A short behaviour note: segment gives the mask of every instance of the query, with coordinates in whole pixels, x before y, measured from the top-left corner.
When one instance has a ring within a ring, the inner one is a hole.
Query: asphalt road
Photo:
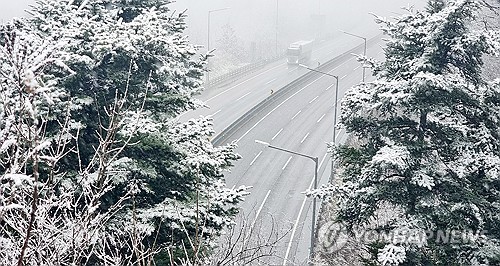
[[[303,192],[311,187],[314,174],[314,161],[306,158],[271,149],[254,141],[259,140],[268,142],[273,145],[319,158],[319,184],[327,183],[330,175],[331,161],[326,144],[333,140],[333,117],[335,102],[335,79],[324,74],[297,88],[271,106],[267,107],[236,132],[228,141],[236,140],[239,146],[237,151],[243,158],[237,162],[231,172],[225,175],[228,186],[237,186],[241,185],[252,186],[251,194],[246,201],[241,204],[241,209],[264,236],[272,229],[287,235],[276,245],[275,256],[264,263],[275,265],[303,265],[307,263],[310,241],[312,206],[312,200],[304,196]],[[339,77],[339,102],[346,90],[362,80],[362,67],[352,56],[340,63],[328,72]],[[380,41],[368,46],[368,55],[381,57]],[[343,131],[337,131],[337,142],[342,142],[345,136]],[[302,73],[302,69],[292,69]],[[370,73],[366,72],[369,80]]]
[[[208,89],[201,94],[198,98],[206,103],[208,107],[187,112],[179,116],[179,121],[187,121],[188,119],[211,115],[214,120],[214,129],[217,135],[238,118],[271,94],[271,90],[276,91],[309,71],[309,70],[293,65],[288,65],[285,58],[266,65],[264,68],[243,77],[229,84]],[[361,45],[364,41],[341,33],[335,39],[318,43],[314,48],[310,62],[311,67],[316,67],[318,62],[323,63],[342,54],[356,46]],[[366,36],[369,38],[374,36]],[[358,53],[362,53],[361,49]]]
[[[303,192],[311,187],[314,174],[314,162],[309,159],[270,149],[256,143],[256,139],[269,142],[273,145],[318,157],[319,163],[319,184],[327,183],[330,175],[331,160],[327,153],[326,143],[333,140],[333,114],[335,103],[335,79],[329,76],[321,75],[294,89],[278,101],[262,110],[229,138],[227,142],[236,140],[239,146],[237,151],[242,157],[225,177],[228,186],[252,186],[251,193],[240,206],[246,223],[256,228],[253,233],[264,237],[273,232],[283,237],[275,247],[273,257],[263,260],[264,265],[305,265],[308,260],[310,242],[312,201],[304,196]],[[311,70],[287,64],[285,58],[268,65],[225,86],[208,89],[198,97],[211,107],[187,112],[180,116],[179,120],[183,121],[200,116],[212,115],[214,121],[214,128],[217,134],[271,94],[271,90],[276,91]],[[359,46],[364,41],[344,34],[339,34],[337,38],[319,43],[315,46],[309,66],[314,69],[318,62],[323,63],[333,58],[344,55],[354,47]],[[338,62],[329,73],[339,76],[339,101],[346,90],[353,85],[359,83],[362,78],[362,69],[353,56],[347,56],[345,60]],[[373,56],[381,52],[380,41],[369,43],[367,55]],[[337,141],[343,141],[344,136],[341,130],[337,136]],[[356,53],[362,54],[362,45]],[[318,212],[321,207],[318,201]]]

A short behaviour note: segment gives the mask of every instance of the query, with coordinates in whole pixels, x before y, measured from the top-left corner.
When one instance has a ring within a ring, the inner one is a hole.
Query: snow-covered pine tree
[[[368,251],[361,260],[368,265],[500,265],[500,80],[486,81],[481,79],[481,55],[498,53],[500,49],[498,32],[469,29],[470,21],[476,17],[482,1],[462,0],[446,1],[432,1],[427,10],[422,12],[409,9],[407,14],[393,20],[377,17],[377,21],[388,38],[385,50],[385,62],[374,64],[375,81],[357,85],[348,91],[342,103],[341,124],[353,138],[353,143],[333,149],[342,171],[339,183],[316,191],[316,195],[327,195],[335,199],[339,222],[345,223],[350,230],[373,229],[386,234],[399,231],[404,237],[389,239],[376,239],[366,243]],[[482,233],[480,238],[462,239],[462,233]],[[446,236],[454,230],[460,234],[459,239],[446,241]],[[435,238],[440,229],[445,237],[440,241]],[[434,237],[426,237],[431,231]]]
[[[239,67],[244,63],[248,62],[248,54],[244,47],[243,42],[236,34],[235,30],[228,24],[222,25],[222,33],[220,39],[216,40],[216,49],[214,53],[215,55],[211,60],[211,70],[217,73],[222,74],[231,70]]]
[[[235,210],[234,205],[245,193],[244,188],[227,189],[221,175],[239,157],[233,152],[234,145],[213,147],[209,140],[213,132],[210,118],[194,119],[180,125],[175,119],[179,113],[202,105],[193,98],[201,89],[204,57],[197,58],[195,49],[183,35],[185,15],[170,11],[167,6],[170,1],[42,0],[32,9],[32,18],[3,25],[1,31],[1,83],[2,114],[0,144],[1,148],[0,242],[7,247],[0,252],[2,263],[11,264],[20,258],[22,263],[37,265],[101,263],[115,264],[146,263],[141,256],[153,255],[160,250],[172,261],[187,256],[189,261],[197,261],[210,246],[210,239],[218,234],[223,226],[231,223]],[[32,214],[32,225],[19,220]]]

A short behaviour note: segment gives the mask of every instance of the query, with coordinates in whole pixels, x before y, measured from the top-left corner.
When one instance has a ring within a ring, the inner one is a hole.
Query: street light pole
[[[275,38],[275,51],[277,57],[278,55],[278,19],[279,3],[278,1],[280,0],[276,0],[276,21]]]
[[[336,82],[335,100],[334,109],[334,113],[333,132],[333,146],[336,147],[336,134],[337,116],[337,112],[338,94],[339,80],[338,76],[335,76]],[[334,164],[333,155],[332,158],[331,163],[331,167],[330,178],[334,177],[333,176],[334,170]]]
[[[334,108],[333,136],[332,140],[333,142],[334,147],[336,143],[336,134],[337,114],[338,92],[339,84],[339,80],[338,76],[334,75],[314,69],[302,64],[299,64],[299,66],[308,69],[308,70],[320,73],[324,75],[330,76],[336,79],[335,101]],[[334,161],[332,158],[331,167],[331,176],[329,177],[333,177],[334,169]]]
[[[289,153],[303,157],[313,160],[315,164],[315,168],[314,181],[313,187],[316,191],[317,187],[318,171],[319,166],[318,161],[318,157],[316,157],[301,153],[290,150],[272,145],[266,142],[258,140],[255,140],[256,143],[262,144],[270,148]],[[311,230],[310,249],[310,258],[311,260],[313,256],[314,246],[315,229],[316,217],[316,199],[314,196],[313,198],[312,222]]]
[[[223,8],[211,10],[208,11],[207,31],[207,54],[210,53],[210,21],[211,13],[213,13],[215,12],[229,9],[229,7],[224,7],[226,8]],[[206,83],[208,87],[209,79],[210,62],[209,60],[210,56],[208,56],[207,59],[207,66]]]
[[[365,58],[365,62],[366,60],[367,44],[367,38],[351,33],[341,30],[341,32],[346,33],[344,34],[350,35],[354,37],[360,38],[364,40],[364,52],[363,54]],[[363,77],[362,81],[365,82],[365,72],[366,70],[364,66],[363,67]]]

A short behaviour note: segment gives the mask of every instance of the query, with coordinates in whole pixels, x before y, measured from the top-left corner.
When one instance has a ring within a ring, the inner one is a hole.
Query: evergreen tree
[[[229,24],[225,24],[222,28],[222,33],[221,38],[216,40],[215,48],[212,54],[213,56],[210,60],[211,64],[210,71],[213,72],[214,76],[219,76],[225,74],[238,68],[242,66],[246,62],[248,58],[246,50],[244,49],[242,41],[239,39],[234,30]]]
[[[224,226],[230,224],[236,211],[234,206],[245,193],[244,188],[230,189],[225,187],[221,173],[240,157],[234,153],[235,145],[213,147],[209,140],[213,134],[211,118],[194,119],[180,125],[175,118],[178,114],[203,105],[193,97],[200,92],[205,58],[197,58],[195,49],[183,34],[185,15],[170,11],[166,0],[131,1],[115,0],[42,0],[31,11],[31,18],[2,25],[0,32],[1,58],[1,109],[10,111],[1,113],[0,134],[0,242],[10,246],[0,252],[1,263],[9,264],[18,259],[29,264],[66,264],[131,263],[143,262],[138,249],[161,251],[174,261],[187,255],[189,261],[198,261]],[[32,224],[19,223],[21,212],[32,214]],[[54,254],[40,262],[36,254]],[[23,190],[15,191],[23,183]],[[25,128],[27,133],[16,131]]]
[[[317,193],[335,198],[339,222],[345,223],[349,230],[375,230],[380,233],[403,233],[404,238],[376,239],[364,244],[369,247],[362,260],[368,265],[500,265],[500,130],[500,80],[483,81],[480,74],[483,54],[499,54],[499,33],[479,30],[470,30],[469,25],[481,7],[480,1],[455,0],[450,1],[431,1],[426,12],[412,11],[392,21],[380,17],[376,20],[389,37],[385,50],[385,62],[373,64],[375,81],[357,85],[348,91],[342,103],[341,122],[353,139],[353,143],[335,148],[334,153],[342,170],[340,185],[324,187]],[[454,231],[460,234],[459,239],[437,239],[437,233],[449,233]],[[480,233],[480,238],[464,239],[462,233]]]
[[[222,57],[227,58],[226,60],[235,65],[243,63],[247,58],[246,52],[241,41],[236,34],[234,30],[229,24],[225,24],[222,28],[222,34],[221,38],[217,40],[217,49],[221,54]]]

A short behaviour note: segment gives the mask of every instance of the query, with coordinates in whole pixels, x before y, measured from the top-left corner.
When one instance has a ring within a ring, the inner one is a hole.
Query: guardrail
[[[254,117],[265,108],[282,98],[299,85],[315,77],[323,75],[323,74],[314,71],[310,71],[281,88],[253,107],[227,127],[212,139],[212,144],[215,146],[219,146],[225,144],[231,136],[235,134],[237,130],[244,126],[250,119]],[[317,69],[323,72],[327,72],[339,61],[351,56],[355,51],[363,48],[364,44],[361,44],[348,51],[320,65]],[[368,40],[369,43],[381,36],[378,35]]]
[[[275,56],[261,60],[257,62],[246,65],[247,66],[240,67],[227,73],[214,77],[207,83],[204,85],[208,88],[226,82],[230,81],[243,75],[249,73],[262,67],[271,62],[276,61],[285,57],[287,52],[283,51]],[[332,39],[329,37],[322,40]]]
[[[223,74],[212,79],[207,83],[204,85],[208,88],[212,87],[219,84],[230,81],[243,75],[251,72],[255,70],[259,69],[264,66],[271,62],[278,60],[284,57],[285,55],[286,54],[282,53],[275,56],[253,63],[247,65],[236,69],[227,73]]]

